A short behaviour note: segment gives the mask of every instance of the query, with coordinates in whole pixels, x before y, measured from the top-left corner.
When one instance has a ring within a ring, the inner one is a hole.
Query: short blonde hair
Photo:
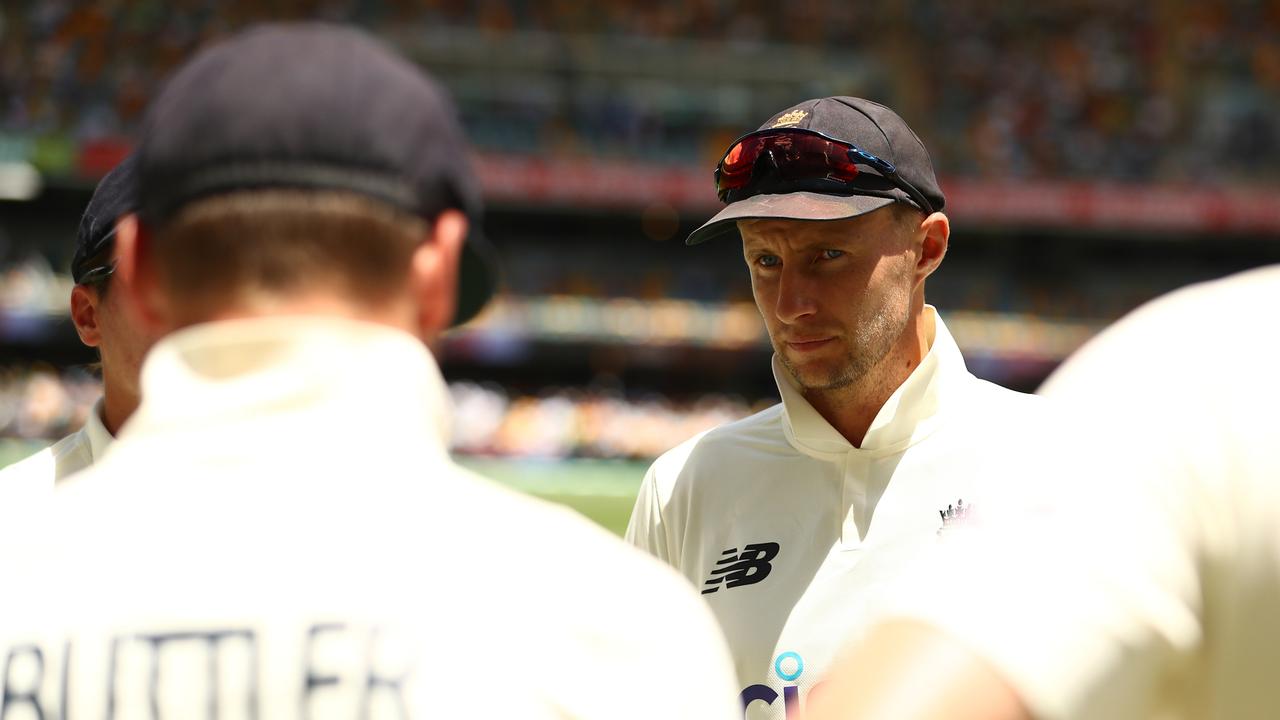
[[[152,251],[163,288],[175,299],[208,307],[224,306],[248,295],[285,297],[319,291],[336,294],[346,300],[372,306],[388,301],[406,288],[414,250],[428,237],[429,227],[427,221],[365,196],[349,192],[272,189],[234,192],[195,201],[182,208],[176,216],[155,229]]]

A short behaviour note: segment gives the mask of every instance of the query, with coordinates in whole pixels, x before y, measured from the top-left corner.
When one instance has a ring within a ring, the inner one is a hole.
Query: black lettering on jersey
[[[258,714],[258,698],[257,644],[253,631],[245,629],[175,632],[156,634],[143,634],[136,637],[151,646],[149,671],[148,696],[152,718],[161,719],[159,699],[161,676],[161,651],[165,645],[182,642],[201,642],[205,644],[207,693],[205,701],[207,719],[214,720],[219,717],[219,692],[221,679],[218,651],[222,642],[229,639],[240,639],[247,642],[249,650],[248,677],[246,705],[249,718],[256,718]]]
[[[303,652],[304,680],[300,718],[307,720],[312,716],[313,705],[319,703],[322,708],[333,699],[320,693],[336,693],[341,697],[351,697],[358,692],[358,719],[363,720],[373,717],[399,717],[407,720],[412,716],[405,694],[405,688],[413,671],[415,657],[389,659],[390,653],[385,653],[383,628],[376,626],[366,628],[339,623],[313,624],[308,630]],[[320,669],[321,658],[327,658],[332,665]],[[363,648],[364,662],[360,666],[360,648]],[[331,651],[342,648],[341,654]]]
[[[359,717],[363,720],[371,717],[371,705],[375,691],[380,690],[394,701],[398,710],[398,716],[407,720],[411,717],[404,695],[404,685],[412,669],[406,668],[396,676],[382,675],[375,666],[377,655],[376,651],[382,629],[374,627],[370,632],[367,647],[366,664],[367,668],[364,691],[361,701]]]
[[[336,685],[341,681],[337,675],[319,675],[314,669],[314,654],[315,646],[318,637],[324,634],[341,633],[345,631],[346,625],[339,623],[322,623],[311,626],[308,630],[304,650],[303,661],[306,665],[301,717],[305,720],[309,720],[311,716],[310,709],[311,696],[316,693],[319,689]]]
[[[114,720],[116,711],[117,700],[116,689],[116,679],[118,671],[118,653],[121,642],[119,637],[113,637],[110,642],[106,678],[107,697],[106,702],[106,720]]]
[[[34,645],[24,645],[11,647],[6,659],[3,677],[3,694],[0,698],[0,720],[7,717],[11,708],[28,707],[38,720],[44,720],[45,716],[38,697],[38,691],[43,681],[44,669],[44,655],[40,648]],[[18,659],[25,655],[34,659],[36,671],[29,688],[15,688],[14,667]]]
[[[64,644],[64,650],[62,660],[59,701],[62,715],[62,720],[67,720],[68,711],[69,685],[69,677],[71,664],[72,648],[71,640],[67,640]]]
[[[702,594],[709,594],[718,591],[722,582],[726,588],[732,588],[759,583],[771,573],[771,561],[779,554],[780,546],[775,542],[747,544],[739,554],[737,548],[725,549],[705,585]]]

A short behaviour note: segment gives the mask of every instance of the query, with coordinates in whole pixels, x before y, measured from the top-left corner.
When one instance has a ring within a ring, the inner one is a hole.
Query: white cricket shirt
[[[678,575],[572,512],[500,488],[457,467],[446,454],[447,392],[429,353],[416,339],[381,326],[329,318],[294,317],[213,323],[176,332],[153,348],[142,370],[143,403],[114,446],[75,482],[58,487],[28,522],[0,527],[0,555],[4,560],[0,646],[7,717],[126,718],[384,718],[421,717],[730,718],[736,716],[729,659],[711,614]]]
[[[775,357],[774,372],[783,403],[755,415],[701,434],[660,457],[645,476],[626,539],[673,565],[702,592],[727,636],[739,679],[740,697],[748,718],[793,718],[807,693],[823,675],[843,640],[861,630],[881,596],[881,587],[925,549],[938,542],[940,532],[977,506],[1019,465],[1020,438],[1034,426],[1042,400],[981,381],[968,372],[957,346],[932,307],[926,309],[935,315],[935,336],[923,361],[880,409],[860,448],[852,446],[805,399]]]
[[[101,420],[103,402],[101,397],[94,405],[81,429],[26,458],[0,470],[0,513],[7,507],[20,503],[32,497],[50,493],[57,482],[92,465],[95,460],[101,457],[113,440]]]
[[[1280,714],[1280,377],[1280,337],[1269,321],[1280,298],[1280,265],[1180,290],[1141,308],[1096,338],[1054,374],[1043,390],[1073,410],[1045,454],[1067,469],[1070,485],[1029,513],[995,512],[941,555],[920,582],[949,588],[945,596],[921,597],[898,613],[932,623],[972,647],[1010,680],[1036,715],[1045,718],[1273,718]]]

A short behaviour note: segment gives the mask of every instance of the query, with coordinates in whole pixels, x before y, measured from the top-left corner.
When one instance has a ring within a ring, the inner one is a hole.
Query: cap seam
[[[914,129],[900,116],[898,116],[911,138],[916,142],[931,166],[932,166],[932,158],[927,148]],[[854,106],[840,101],[845,105],[857,111],[872,122],[885,138],[891,150],[896,151],[891,141],[878,122],[873,119],[866,113]],[[866,102],[876,105],[896,114],[891,108],[867,99]]]
[[[868,119],[885,140],[893,156],[892,160],[896,166],[898,161],[896,157],[896,149],[891,140],[877,121],[864,111],[854,105],[847,102],[840,96],[836,96],[832,98],[841,104],[861,114]]]
[[[895,166],[899,163],[896,154],[896,149],[888,135],[877,121],[860,108],[844,100],[844,96],[834,96],[831,98],[866,117],[881,134],[893,155],[892,161]],[[899,115],[898,118],[911,137],[918,145],[928,163],[932,168],[932,158],[927,148],[914,130]],[[871,100],[863,99],[864,101],[875,105],[897,115],[891,108]],[[916,204],[914,200],[909,203],[914,207]],[[901,202],[903,198],[894,198]]]

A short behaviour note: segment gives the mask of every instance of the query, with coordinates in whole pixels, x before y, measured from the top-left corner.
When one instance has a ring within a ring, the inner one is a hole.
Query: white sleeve
[[[678,565],[679,559],[673,551],[668,538],[669,529],[664,521],[662,501],[659,494],[658,462],[654,462],[649,468],[641,485],[624,538],[630,544],[672,566]]]
[[[21,514],[28,504],[41,500],[52,494],[58,476],[55,456],[52,448],[45,448],[30,456],[10,465],[0,469],[0,515],[5,515],[11,511]]]

